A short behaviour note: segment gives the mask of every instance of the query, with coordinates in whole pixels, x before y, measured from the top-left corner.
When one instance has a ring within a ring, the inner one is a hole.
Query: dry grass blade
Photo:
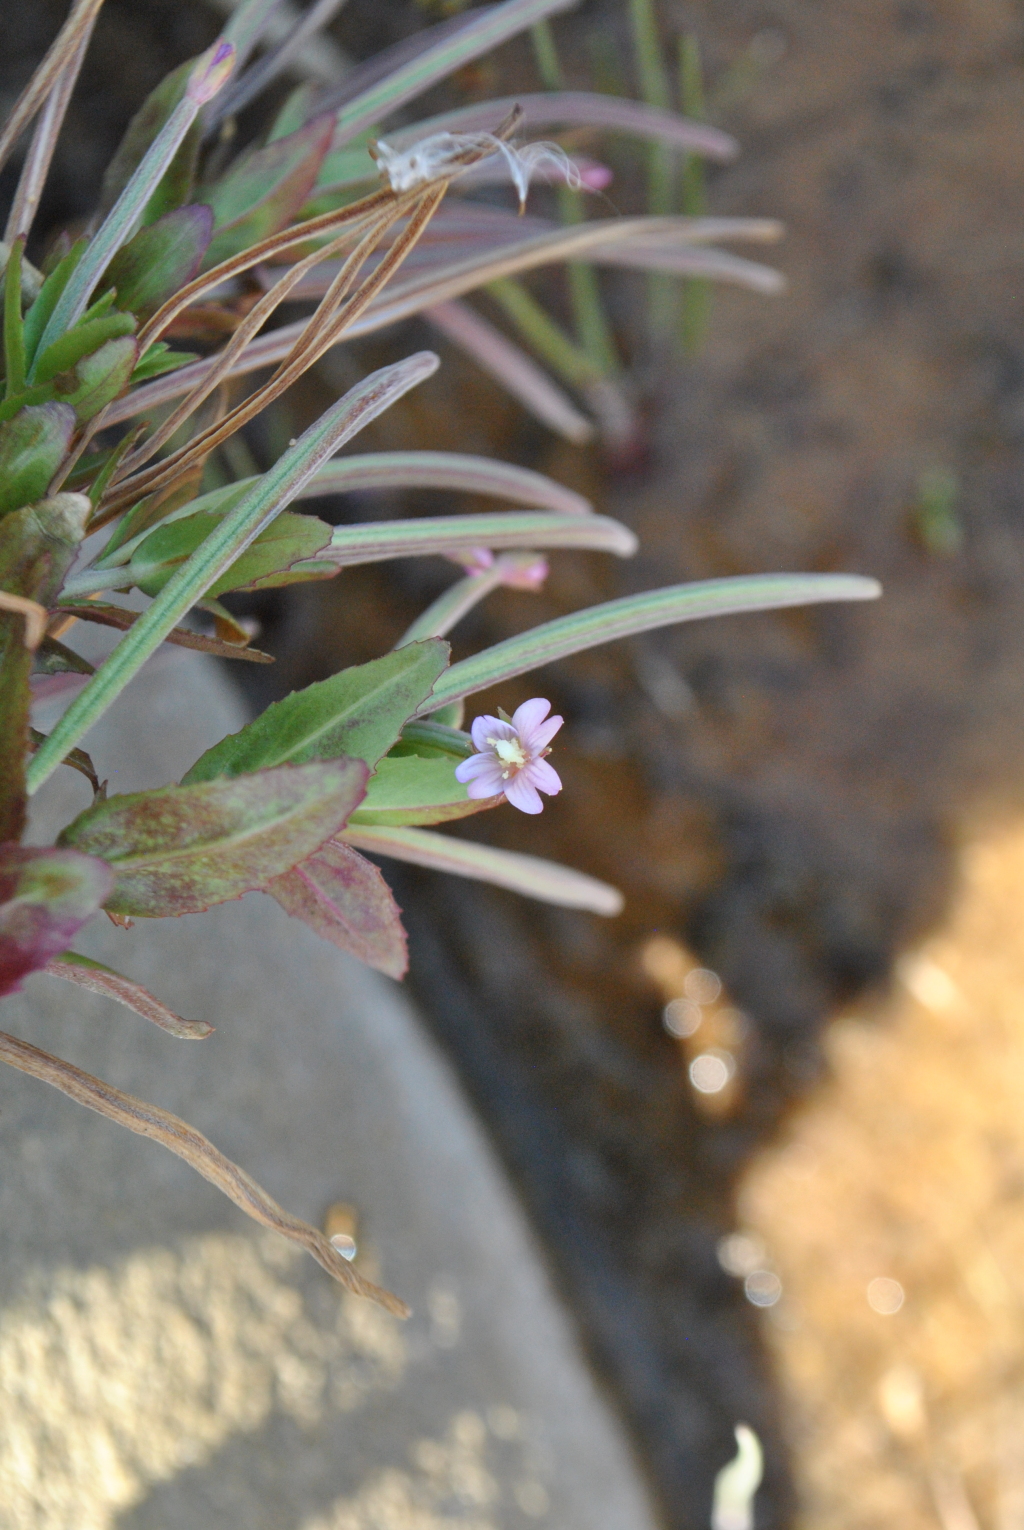
[[[595,263],[675,270],[680,274],[704,273],[772,295],[785,284],[773,269],[714,249],[700,248],[693,242],[702,232],[695,219],[637,218],[595,221],[515,241],[491,251],[486,262],[478,252],[464,260],[415,274],[372,302],[360,316],[346,320],[347,338],[361,337],[422,311],[452,304],[455,299],[498,278],[563,260],[584,258]],[[120,422],[157,407],[199,385],[214,363],[206,359],[155,381],[110,406],[102,421],[106,425]],[[305,332],[304,320],[255,339],[226,374],[234,378],[281,361]],[[462,331],[483,343],[483,320],[463,309],[457,322]],[[774,239],[779,227],[769,219],[743,229],[742,236],[766,240]],[[575,428],[566,416],[564,433],[571,439],[585,439],[583,433],[570,434]],[[741,230],[730,226],[722,237],[739,237]]]
[[[343,209],[320,215],[266,238],[205,272],[183,287],[156,312],[139,333],[138,340],[142,352],[186,309],[225,282],[259,264],[275,258],[289,249],[313,239],[337,234],[343,227],[352,226],[353,236],[358,232],[358,225],[391,204],[407,207],[414,199],[411,194],[399,200],[391,190],[382,189]]]
[[[207,1022],[187,1020],[178,1015],[141,985],[102,965],[80,957],[72,952],[66,952],[48,962],[43,970],[52,975],[115,1001],[156,1025],[167,1033],[179,1039],[204,1039],[213,1033],[214,1027]]]
[[[4,234],[5,242],[11,243],[20,236],[27,237],[31,229],[69,103],[87,50],[95,20],[94,14],[85,30],[74,55],[50,94],[38,121],[22,170]]]
[[[68,628],[60,624],[66,619],[68,627],[77,619],[83,620],[123,631],[129,630],[142,614],[119,606],[87,601],[79,604],[63,605],[51,614],[51,636],[57,636]],[[275,662],[271,655],[254,648],[226,642],[188,629],[176,627],[165,637],[164,642],[225,658],[240,659],[263,664]]]
[[[0,610],[5,610],[24,618],[24,646],[33,652],[39,645],[46,631],[48,614],[45,608],[33,600],[11,593],[0,591]]]
[[[44,102],[61,72],[73,57],[82,39],[91,29],[104,0],[77,0],[65,24],[14,107],[0,136],[0,168],[5,163],[18,140]]]
[[[333,345],[373,300],[416,243],[445,194],[447,184],[443,182],[420,194],[418,209],[411,215],[408,225],[383,260],[333,316],[320,318],[332,305],[334,288],[348,283],[379,237],[378,228],[373,228],[359,244],[312,320],[301,325],[296,343],[273,377],[218,424],[195,437],[184,447],[152,469],[124,482],[110,498],[110,506],[128,503],[163,486],[192,462],[211,452],[281,395]],[[387,216],[387,222],[400,215],[396,204]]]
[[[179,1156],[257,1222],[305,1248],[327,1272],[353,1293],[370,1298],[396,1316],[407,1317],[410,1309],[395,1296],[365,1279],[334,1249],[322,1231],[283,1210],[245,1171],[219,1151],[204,1135],[174,1115],[124,1092],[67,1062],[6,1033],[0,1031],[0,1061],[57,1088],[72,1099],[137,1134],[151,1138]]]
[[[275,311],[304,277],[323,259],[338,253],[353,236],[351,231],[346,231],[323,250],[316,252],[290,267],[254,306],[239,325],[225,348],[213,358],[214,364],[200,385],[196,387],[151,436],[129,457],[125,459],[115,482],[137,469],[160,449],[228,374],[234,362]],[[345,266],[350,268],[346,285],[350,285],[355,273],[355,254]],[[364,237],[375,243],[377,224],[370,234]],[[330,294],[325,294],[324,303],[330,302]]]

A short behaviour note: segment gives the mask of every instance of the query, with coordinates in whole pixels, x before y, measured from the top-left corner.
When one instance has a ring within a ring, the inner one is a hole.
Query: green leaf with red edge
[[[123,139],[104,175],[99,212],[104,215],[110,211],[174,109],[183,98],[198,58],[191,58],[169,74],[155,87],[131,121]],[[190,130],[146,208],[143,221],[148,224],[187,201],[192,187],[202,134],[201,121],[197,121]]]
[[[116,873],[115,887],[105,906],[116,915],[155,917],[197,912],[255,889],[304,860],[341,828],[364,795],[368,770],[362,761],[342,759],[265,770],[243,777],[116,796],[87,810],[62,832],[59,843],[107,861]]]
[[[352,816],[352,825],[401,826],[430,825],[468,816],[498,805],[505,799],[500,795],[484,799],[469,799],[466,787],[455,779],[456,759],[449,757],[404,755],[398,757],[388,756],[381,760],[368,784],[366,797]]]
[[[320,166],[331,144],[334,126],[333,114],[324,114],[294,133],[242,156],[218,182],[203,189],[203,200],[213,208],[215,234],[203,261],[206,270],[283,228],[301,208],[316,181]]]
[[[438,638],[408,645],[362,665],[350,667],[320,682],[314,683],[272,705],[242,730],[221,740],[196,761],[182,780],[186,783],[236,776],[271,766],[339,756],[362,759],[371,769],[395,742],[404,724],[427,696],[448,662],[448,644]]]
[[[392,978],[402,979],[408,967],[407,942],[398,907],[379,869],[351,848],[337,841],[330,841],[313,855],[287,873],[269,882],[265,888],[291,916],[301,919],[321,937]]]
[[[25,975],[43,967],[67,947],[80,927],[99,910],[113,887],[113,872],[103,861],[69,849],[35,849],[6,844],[0,846],[0,996],[18,990]]]
[[[68,450],[76,422],[74,411],[68,404],[49,402],[24,408],[12,419],[0,425],[0,515],[40,500]]]
[[[138,359],[138,344],[134,338],[125,337],[109,341],[77,364],[74,373],[77,384],[73,391],[63,395],[63,401],[71,405],[79,422],[85,423],[128,388]]]
[[[116,288],[118,307],[142,319],[148,318],[170,297],[188,283],[199,270],[213,233],[213,210],[205,204],[192,204],[174,210],[139,230],[115,255],[101,280],[101,290]]]
[[[269,588],[319,577],[334,577],[337,566],[326,561],[321,569],[304,568],[292,573],[293,564],[314,561],[331,544],[332,528],[317,518],[285,511],[278,515],[207,592],[211,599],[231,590]],[[145,594],[155,596],[223,518],[219,515],[201,513],[159,527],[139,545],[125,571],[125,586],[135,583]]]

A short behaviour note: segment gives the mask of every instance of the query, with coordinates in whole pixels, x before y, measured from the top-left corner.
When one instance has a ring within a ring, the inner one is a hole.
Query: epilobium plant
[[[547,547],[633,553],[633,534],[551,479],[494,461],[435,452],[336,455],[370,422],[439,366],[427,351],[365,376],[285,450],[269,470],[230,482],[222,448],[333,347],[414,313],[425,313],[506,378],[532,408],[572,437],[590,424],[537,363],[460,302],[471,291],[551,261],[579,259],[773,286],[774,273],[703,245],[711,236],[765,235],[765,224],[673,217],[602,218],[566,226],[472,200],[473,188],[506,179],[523,203],[532,172],[584,189],[603,178],[556,147],[523,138],[532,127],[607,126],[686,153],[729,154],[725,137],[655,106],[556,90],[377,131],[398,109],[465,62],[569,5],[572,0],[504,0],[435,26],[355,70],[337,91],[292,93],[264,136],[224,163],[224,139],[210,136],[288,61],[289,45],[247,68],[270,5],[244,0],[209,53],[171,73],[143,106],[106,173],[90,230],[33,267],[24,252],[61,123],[102,0],[75,0],[64,27],[0,133],[0,165],[35,123],[2,245],[4,398],[0,406],[0,995],[38,969],[116,998],[178,1038],[203,1038],[211,1026],[180,1018],[131,980],[72,952],[75,933],[100,910],[119,922],[188,914],[260,889],[329,941],[396,978],[406,971],[405,934],[386,883],[363,850],[498,883],[533,897],[613,915],[621,905],[617,891],[571,870],[442,835],[434,826],[507,803],[534,814],[562,784],[545,757],[560,723],[541,697],[462,732],[463,704],[478,692],[594,644],[700,616],[874,596],[874,582],[851,576],[771,575],[677,586],[615,601],[549,622],[452,665],[444,633],[497,585],[538,588]],[[220,600],[222,594],[334,577],[347,565],[416,554],[453,557],[466,571],[389,653],[292,694],[199,758],[180,782],[109,796],[79,744],[163,642],[263,663]],[[291,1217],[190,1126],[2,1032],[0,1058],[178,1153],[257,1219],[303,1244],[336,1278],[400,1311],[401,1303],[370,1286],[317,1230]],[[305,509],[320,494],[411,485],[467,490],[512,502],[513,510],[331,527]],[[62,765],[87,775],[95,798],[48,849],[23,846],[27,799]],[[75,695],[47,738],[29,726],[33,675],[62,676]],[[74,627],[85,620],[124,634],[95,671],[73,647]],[[284,300],[306,302],[306,317],[273,327]],[[197,629],[195,612],[213,619],[214,636]],[[206,354],[177,348],[194,335]]]

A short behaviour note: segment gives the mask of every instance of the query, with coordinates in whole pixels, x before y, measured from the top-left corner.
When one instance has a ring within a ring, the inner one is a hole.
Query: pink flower
[[[465,785],[470,799],[482,799],[503,793],[510,804],[528,814],[541,813],[543,806],[538,791],[552,796],[561,790],[560,778],[544,757],[549,751],[547,746],[564,722],[562,716],[548,717],[551,703],[541,697],[522,703],[511,718],[485,715],[475,719],[471,732],[476,753],[456,767],[455,778]]]

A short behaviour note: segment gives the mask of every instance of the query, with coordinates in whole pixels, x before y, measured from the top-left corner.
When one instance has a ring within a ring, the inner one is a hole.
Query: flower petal
[[[551,703],[543,698],[535,698],[521,704],[513,715],[512,722],[528,751],[532,752],[532,734],[544,721],[551,709]]]
[[[535,788],[529,782],[526,771],[522,771],[504,784],[505,795],[510,804],[527,814],[539,814],[543,809],[543,803]]]
[[[530,783],[533,787],[550,795],[556,795],[562,788],[562,784],[557,772],[544,760],[534,760],[523,770],[522,774]]]
[[[471,735],[474,746],[478,751],[486,751],[488,747],[487,742],[487,736],[495,736],[495,729],[501,729],[502,725],[498,718],[485,714],[475,719],[471,727]]]
[[[463,784],[482,778],[497,778],[500,782],[503,768],[492,751],[485,750],[461,762],[455,769],[456,780]],[[502,791],[504,785],[499,785],[495,790]]]
[[[533,755],[539,755],[547,746],[563,724],[564,720],[561,716],[556,715],[540,725],[531,736],[529,746],[529,752]]]

